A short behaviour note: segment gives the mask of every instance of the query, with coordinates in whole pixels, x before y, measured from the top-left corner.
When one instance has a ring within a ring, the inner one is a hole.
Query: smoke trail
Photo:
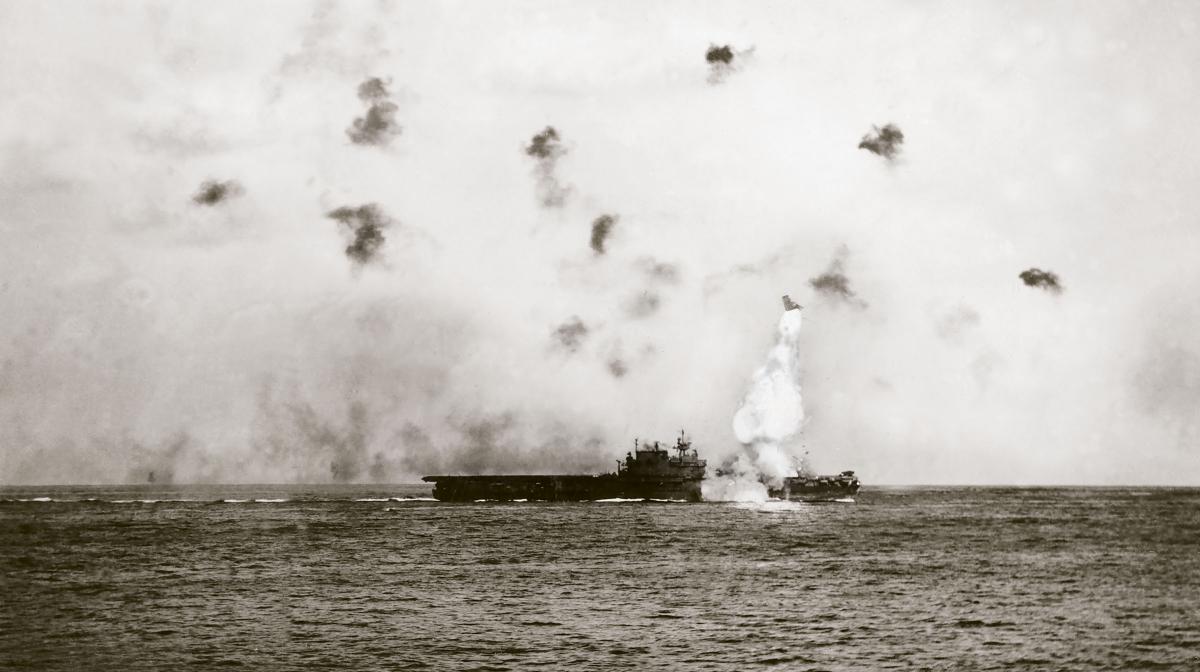
[[[767,497],[767,489],[763,482],[780,484],[783,478],[794,475],[801,459],[790,452],[789,441],[800,431],[804,418],[801,390],[799,381],[800,363],[798,344],[801,325],[801,310],[786,310],[780,318],[776,344],[768,354],[766,363],[754,373],[750,387],[733,419],[733,429],[743,448],[742,453],[718,471],[718,478],[706,479],[702,487],[705,499],[723,501],[764,501]]]
[[[708,78],[708,82],[715,85],[721,83],[734,69],[733,63],[735,55],[730,45],[710,45],[705,55],[705,59],[709,66],[710,70]]]
[[[548,126],[542,131],[534,136],[523,152],[537,161],[537,192],[539,200],[543,206],[549,208],[562,207],[571,191],[570,187],[562,185],[555,172],[558,160],[568,152],[562,143],[558,131],[552,126]]]

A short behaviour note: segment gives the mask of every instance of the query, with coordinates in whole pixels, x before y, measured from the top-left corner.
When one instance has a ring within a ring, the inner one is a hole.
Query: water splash
[[[781,484],[783,478],[794,475],[802,458],[794,453],[795,447],[791,441],[799,432],[803,424],[804,416],[800,381],[799,336],[802,322],[801,310],[785,310],[779,321],[777,339],[765,362],[754,374],[749,389],[733,419],[733,429],[744,450],[729,464],[722,468],[720,476],[706,480],[701,488],[705,499],[719,501],[764,501],[769,497],[765,483]]]

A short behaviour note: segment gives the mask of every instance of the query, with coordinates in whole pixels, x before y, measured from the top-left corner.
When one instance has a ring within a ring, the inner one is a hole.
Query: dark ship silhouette
[[[782,487],[768,487],[768,496],[785,500],[810,502],[833,501],[850,498],[860,490],[860,483],[853,471],[844,471],[835,476],[808,476],[802,475],[783,479]]]
[[[437,500],[457,502],[484,500],[513,501],[517,500],[540,501],[586,501],[608,499],[656,499],[701,502],[701,483],[705,477],[706,461],[700,459],[682,431],[673,448],[677,453],[674,457],[657,442],[640,444],[635,438],[635,448],[618,464],[618,472],[598,475],[440,475],[422,477],[422,481],[434,483],[433,495]]]

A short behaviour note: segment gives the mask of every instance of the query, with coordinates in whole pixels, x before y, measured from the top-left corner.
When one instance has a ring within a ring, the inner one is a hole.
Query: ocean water
[[[493,503],[447,504],[431,501],[422,486],[0,488],[0,668],[48,670],[230,669],[544,670],[1200,670],[1200,489],[864,488],[854,504]]]

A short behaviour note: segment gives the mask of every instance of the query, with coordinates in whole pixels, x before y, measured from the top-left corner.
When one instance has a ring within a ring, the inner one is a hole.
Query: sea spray
[[[749,388],[733,420],[733,429],[744,449],[733,461],[722,468],[719,475],[705,480],[702,487],[705,499],[712,501],[763,501],[768,498],[766,482],[779,485],[784,477],[793,476],[801,457],[791,454],[794,447],[789,441],[800,432],[804,418],[801,390],[799,381],[800,363],[798,342],[802,319],[800,309],[788,309],[780,318],[776,343],[768,354],[766,361],[754,374]]]

